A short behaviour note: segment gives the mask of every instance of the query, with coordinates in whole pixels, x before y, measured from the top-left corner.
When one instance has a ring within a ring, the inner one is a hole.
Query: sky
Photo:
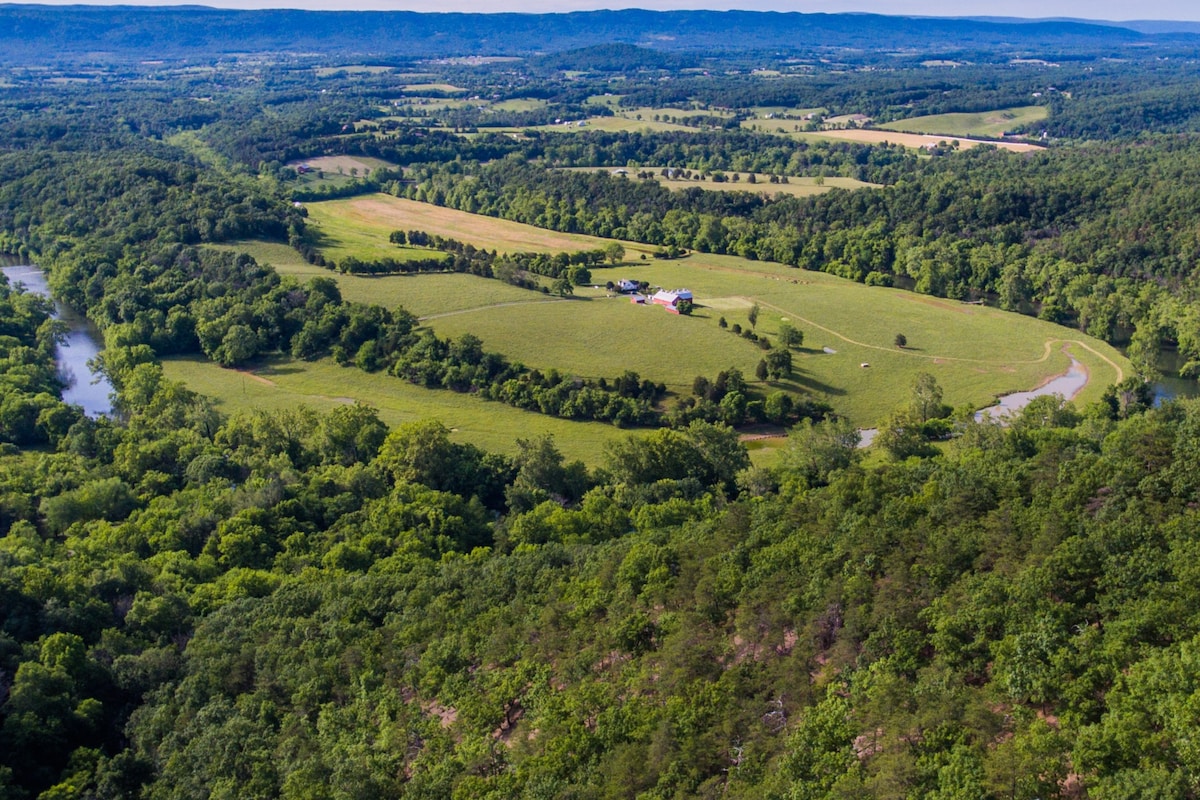
[[[1067,17],[1100,20],[1177,20],[1200,21],[1200,2],[1193,0],[1043,0],[955,0],[951,3],[944,0],[340,0],[192,0],[197,5],[227,8],[290,8],[340,10],[385,10],[477,12],[518,11],[533,13],[553,13],[607,8],[690,9],[732,9],[814,12],[863,12],[899,15],[939,16],[997,16],[1034,18]],[[122,0],[119,4],[102,0],[39,0],[48,5],[86,4],[91,5],[180,5],[179,0]]]

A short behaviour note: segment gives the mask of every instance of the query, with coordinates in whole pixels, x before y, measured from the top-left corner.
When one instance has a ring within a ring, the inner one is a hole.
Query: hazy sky
[[[740,9],[812,12],[864,12],[937,16],[1000,15],[1014,17],[1042,18],[1063,16],[1102,20],[1130,20],[1143,19],[1200,20],[1200,2],[1196,0],[1044,0],[957,0],[950,2],[943,0],[344,0],[200,0],[195,4],[227,8],[290,8],[347,10],[356,9],[387,10],[491,12],[497,11],[560,12],[606,8],[695,9]],[[110,5],[115,3],[92,0],[40,0],[53,5],[79,4]],[[124,5],[177,5],[181,3],[158,0],[121,0]]]

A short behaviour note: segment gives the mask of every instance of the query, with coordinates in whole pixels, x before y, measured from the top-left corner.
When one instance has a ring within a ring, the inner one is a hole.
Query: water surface
[[[68,332],[56,349],[56,361],[65,385],[62,395],[63,402],[80,405],[88,416],[94,417],[111,413],[112,407],[110,395],[114,390],[106,377],[90,368],[88,362],[100,353],[102,347],[100,333],[85,317],[54,300],[55,316],[68,325]],[[0,267],[11,284],[23,284],[27,291],[47,297],[51,296],[44,273],[37,267],[26,265]]]

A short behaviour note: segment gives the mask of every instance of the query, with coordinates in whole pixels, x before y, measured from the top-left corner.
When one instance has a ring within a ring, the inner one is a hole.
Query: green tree
[[[797,348],[803,346],[804,337],[803,332],[785,321],[780,323],[779,332],[779,338],[782,345],[786,348]]]
[[[755,328],[760,314],[760,306],[755,302],[750,308],[747,314],[748,321],[753,329]]]

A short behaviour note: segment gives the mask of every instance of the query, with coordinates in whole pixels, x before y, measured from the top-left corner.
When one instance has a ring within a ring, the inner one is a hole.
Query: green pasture
[[[554,434],[557,446],[569,459],[579,458],[592,465],[599,463],[606,443],[626,437],[629,432],[608,424],[562,420],[451,391],[426,389],[385,374],[370,374],[352,367],[340,367],[329,359],[308,363],[278,356],[246,371],[224,369],[202,358],[168,358],[162,363],[168,378],[185,383],[190,389],[215,399],[224,414],[246,409],[280,410],[306,405],[323,412],[345,403],[360,401],[379,409],[380,417],[390,426],[421,419],[434,418],[442,421],[458,441],[471,443],[490,451],[509,453],[515,451],[515,439]]]
[[[419,94],[425,91],[436,92],[450,94],[459,94],[467,92],[467,89],[443,82],[432,82],[430,83],[412,83],[401,87],[401,91],[410,94]]]
[[[762,193],[772,197],[780,193],[791,196],[802,197],[822,194],[836,188],[850,189],[869,188],[878,188],[878,185],[844,177],[788,177],[788,183],[771,183],[769,174],[755,172],[755,183],[749,181],[749,173],[738,173],[739,181],[733,182],[734,171],[725,171],[726,182],[715,182],[711,176],[700,178],[667,178],[661,175],[661,167],[646,166],[632,170],[631,179],[636,179],[636,172],[644,170],[654,172],[653,178],[672,190],[680,190],[695,187],[710,191],[745,191]],[[567,168],[581,171],[612,172],[613,167]]]
[[[317,77],[322,78],[331,77],[341,75],[376,75],[385,74],[390,72],[394,69],[388,66],[366,65],[346,65],[348,66],[325,67],[315,68],[314,71]]]
[[[534,290],[523,289],[498,281],[467,274],[439,273],[412,275],[382,275],[378,276],[342,274],[305,262],[296,251],[284,244],[256,241],[243,241],[215,247],[249,254],[259,263],[271,265],[279,274],[292,276],[303,282],[315,277],[334,278],[337,282],[344,299],[355,302],[379,305],[392,309],[402,307],[421,317],[454,313],[502,303],[563,302]]]
[[[307,204],[310,224],[315,226],[324,238],[322,250],[335,256],[338,252],[394,254],[403,250],[386,241],[393,230],[418,230],[505,252],[530,252],[553,253],[603,248],[610,240],[579,234],[562,233],[506,220],[483,216],[382,194],[376,194]],[[630,257],[654,251],[653,246],[625,243]],[[414,250],[419,254],[428,250]]]
[[[309,214],[308,229],[316,234],[318,247],[326,257],[338,262],[351,256],[367,263],[389,258],[399,261],[413,260],[445,256],[438,251],[427,248],[400,246],[391,243],[388,238],[391,232],[398,229],[411,229],[400,225],[383,229],[369,221],[357,218],[352,214],[340,213],[340,208],[350,205],[344,200],[306,204]]]
[[[553,133],[578,133],[592,131],[615,132],[642,132],[695,131],[687,126],[644,118],[640,120],[623,116],[591,117],[582,121],[586,124],[580,126],[577,122],[521,127],[504,127],[488,128],[487,131],[498,132],[518,133],[529,130]]]
[[[486,347],[536,367],[554,367],[583,376],[612,376],[628,368],[677,392],[688,393],[693,378],[736,366],[753,382],[755,367],[763,353],[757,346],[718,326],[719,318],[747,327],[750,306],[761,306],[756,331],[776,341],[780,323],[785,320],[805,333],[804,347],[795,352],[795,378],[766,387],[806,393],[825,401],[863,427],[875,425],[903,402],[918,372],[936,375],[951,406],[987,407],[997,395],[1032,388],[1069,369],[1069,352],[1087,366],[1095,379],[1079,400],[1097,400],[1104,387],[1124,376],[1128,364],[1115,349],[1067,328],[998,310],[860,284],[825,275],[730,257],[695,254],[684,260],[592,271],[596,282],[626,277],[649,281],[654,286],[691,288],[700,306],[691,317],[680,317],[653,306],[639,306],[599,290],[579,290],[580,299],[547,305],[487,307],[428,321],[441,335],[456,336],[469,331],[483,338]],[[902,350],[893,345],[896,334],[904,334],[910,346]]]
[[[524,112],[537,110],[547,106],[548,102],[541,99],[515,98],[493,103],[488,106],[489,109],[500,112]]]
[[[696,253],[684,259],[592,270],[596,285],[628,276],[658,286],[691,288],[701,306],[691,318],[681,318],[653,306],[641,307],[601,290],[580,289],[574,301],[510,305],[507,288],[497,282],[493,302],[481,303],[472,286],[454,301],[419,297],[427,287],[432,297],[449,291],[441,283],[370,278],[377,300],[384,285],[395,285],[396,299],[423,315],[461,312],[427,321],[443,336],[457,336],[469,330],[484,340],[485,346],[535,367],[554,367],[586,377],[612,377],[627,368],[683,392],[697,375],[737,366],[751,379],[762,350],[716,325],[723,314],[730,324],[748,325],[745,312],[756,301],[762,308],[757,330],[773,338],[784,317],[805,332],[805,349],[796,354],[797,377],[779,389],[808,392],[828,402],[859,425],[873,426],[897,406],[918,372],[932,372],[941,381],[948,403],[982,408],[1003,393],[1030,389],[1067,370],[1070,357],[1061,349],[1071,340],[1070,350],[1096,377],[1081,399],[1093,399],[1118,377],[1115,365],[1128,368],[1118,351],[1075,331],[1016,314],[885,288],[874,288],[819,273],[720,255]],[[553,231],[383,195],[310,205],[326,226],[346,224],[348,218],[383,214],[386,222],[358,223],[361,235],[381,237],[395,228],[416,228],[455,237],[478,246],[514,251],[539,242],[546,252],[559,251],[573,241],[580,247],[601,247],[605,240]],[[904,333],[911,346],[903,350],[894,347],[895,333]],[[637,259],[637,252],[627,247],[626,260]]]
[[[752,343],[718,327],[718,318],[747,327],[750,305],[761,306],[757,330],[774,340],[784,318],[805,333],[804,349],[795,352],[795,378],[772,387],[806,393],[826,401],[861,426],[875,425],[901,403],[919,371],[936,375],[951,406],[985,407],[999,394],[1030,389],[1067,370],[1070,358],[1064,348],[1086,365],[1095,379],[1079,399],[1091,401],[1129,369],[1117,350],[1077,332],[1028,317],[892,289],[866,286],[827,275],[727,256],[696,254],[678,261],[634,261],[639,254],[628,245],[625,267],[593,269],[593,282],[599,285],[625,277],[648,281],[653,287],[688,287],[701,305],[691,317],[680,317],[653,306],[637,306],[602,289],[578,288],[575,300],[529,303],[547,298],[495,282],[463,276],[336,277],[348,298],[405,306],[422,316],[442,336],[458,336],[467,331],[482,337],[486,347],[527,364],[588,377],[614,377],[628,368],[686,394],[694,377],[737,366],[750,380],[763,353]],[[603,239],[554,232],[383,195],[310,204],[310,214],[335,241],[349,235],[378,241],[397,228],[426,230],[502,251],[541,249],[546,252],[603,246]],[[910,346],[902,350],[893,345],[896,334],[904,334]],[[304,275],[304,268],[293,266],[290,274]]]
[[[616,110],[617,115],[630,119],[652,120],[659,116],[660,121],[665,121],[669,118],[685,118],[701,116],[728,118],[733,116],[732,112],[720,109],[683,109],[667,107],[640,107],[636,108]]]
[[[777,120],[781,122],[808,122],[803,117],[810,114],[823,116],[829,111],[824,107],[811,107],[807,108],[779,106],[760,106],[749,109],[755,118],[764,119],[769,115],[781,116],[785,115],[801,119],[793,120]]]
[[[1000,137],[1005,131],[1048,118],[1049,110],[1047,106],[1034,105],[974,113],[953,113],[910,118],[879,125],[879,129],[951,136],[973,136]]]

